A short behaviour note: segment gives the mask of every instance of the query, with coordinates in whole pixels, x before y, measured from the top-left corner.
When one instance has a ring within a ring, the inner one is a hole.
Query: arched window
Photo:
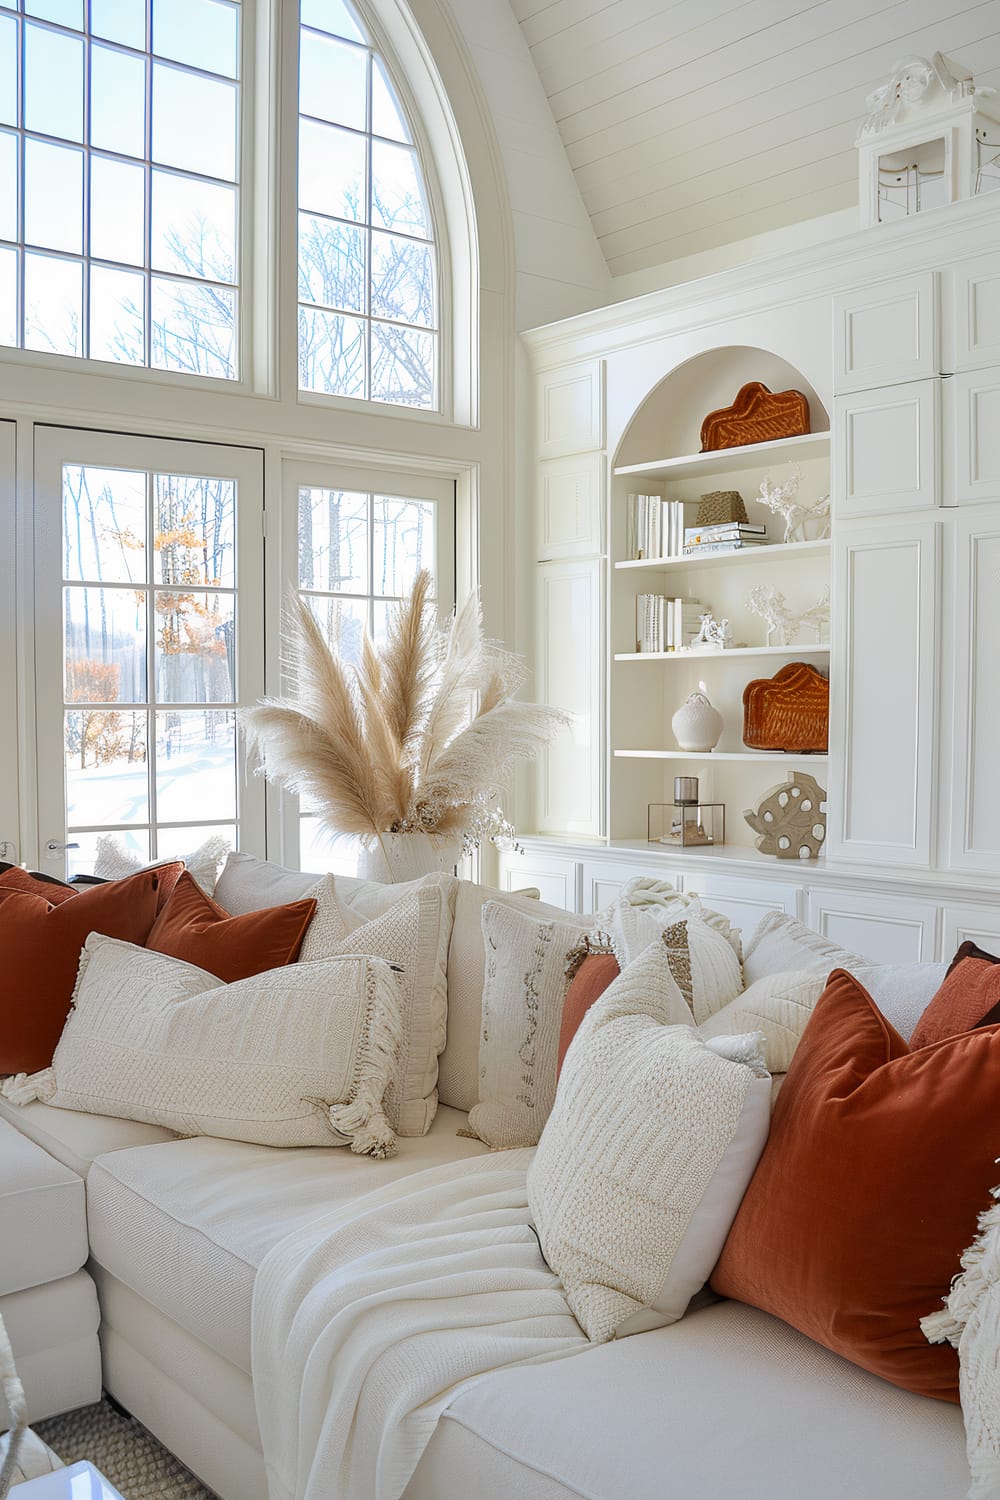
[[[429,198],[412,132],[386,66],[356,12],[343,0],[301,0],[299,74],[298,370],[301,390],[430,409],[438,407],[440,343],[437,257]]]

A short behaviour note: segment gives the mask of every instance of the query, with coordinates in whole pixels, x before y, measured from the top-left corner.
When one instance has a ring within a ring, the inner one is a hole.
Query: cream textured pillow
[[[555,1104],[527,1175],[529,1206],[546,1261],[561,1279],[570,1307],[590,1340],[597,1342],[675,1322],[712,1272],[767,1138],[770,1110],[770,1082],[755,1035],[704,1039],[691,1027],[666,1024],[677,999],[664,948],[658,941],[625,969],[587,1013],[564,1060]]]
[[[816,1004],[826,985],[826,975],[804,972],[766,975],[699,1026],[699,1034],[704,1038],[754,1031],[763,1034],[767,1066],[772,1074],[782,1074],[788,1071],[792,1057]]]
[[[555,1098],[559,1038],[567,981],[566,958],[584,939],[588,930],[582,917],[556,921],[523,912],[493,900],[482,908],[482,931],[486,954],[479,1056],[480,1072],[479,1102],[469,1113],[469,1127],[491,1147],[505,1149],[535,1145],[541,1134]]]
[[[842,948],[820,933],[809,928],[787,913],[774,911],[766,913],[744,946],[744,971],[747,984],[751,984],[768,974],[796,971],[821,972],[825,979],[834,968],[844,968],[852,972],[858,968],[870,965],[871,961]]]
[[[452,909],[448,899],[454,884],[454,877],[428,878],[374,919],[365,922],[338,898],[338,878],[328,874],[308,894],[317,900],[317,910],[303,940],[300,963],[342,955],[374,955],[401,967],[402,1029],[398,1073],[385,1099],[386,1114],[401,1136],[419,1136],[428,1132],[437,1109],[438,1058],[445,1044],[448,1013],[448,954],[452,925]]]
[[[353,1152],[382,1158],[395,1152],[395,1138],[381,1104],[394,1074],[401,1030],[399,982],[389,963],[374,957],[337,957],[309,964],[291,964],[227,985],[209,973],[175,958],[92,933],[82,953],[73,1005],[49,1070],[5,1084],[5,1095],[18,1105],[38,1098],[54,1106],[158,1124],[186,1135],[206,1135],[284,1147],[350,1143]]]
[[[188,872],[209,897],[214,895],[220,866],[227,857],[231,847],[228,839],[221,835],[214,835],[208,838],[190,854],[167,856],[147,865],[134,853],[128,849],[121,839],[113,835],[104,835],[97,838],[94,876],[104,880],[114,880],[126,878],[143,868],[148,868],[182,859]]]
[[[684,978],[676,967],[674,973],[697,1026],[744,991],[744,982],[739,960],[728,938],[693,908],[680,908],[680,920],[686,925],[690,980]],[[621,969],[625,969],[647,948],[678,924],[677,910],[671,907],[640,908],[621,901],[609,911],[609,935]]]

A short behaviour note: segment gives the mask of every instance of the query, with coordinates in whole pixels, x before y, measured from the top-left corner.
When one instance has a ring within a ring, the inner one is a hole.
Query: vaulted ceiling
[[[868,94],[900,57],[944,51],[972,70],[978,84],[1000,86],[1000,0],[724,0],[510,0],[551,105],[572,169],[612,275],[636,272],[851,206],[857,201],[857,162],[853,144]]]

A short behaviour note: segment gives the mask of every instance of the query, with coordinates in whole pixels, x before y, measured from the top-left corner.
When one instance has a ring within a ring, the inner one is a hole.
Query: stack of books
[[[724,522],[708,526],[686,528],[684,534],[683,553],[685,557],[711,553],[736,551],[748,546],[767,544],[766,526],[734,522]]]
[[[667,500],[655,495],[630,494],[627,498],[627,527],[626,554],[629,559],[668,558],[682,556],[684,540],[684,516],[683,503],[678,500]]]
[[[641,653],[678,651],[688,647],[693,637],[699,633],[702,616],[707,608],[700,601],[647,593],[636,595],[636,650]]]

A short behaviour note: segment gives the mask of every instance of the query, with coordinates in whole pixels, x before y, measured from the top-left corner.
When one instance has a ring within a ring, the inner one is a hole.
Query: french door
[[[236,710],[256,700],[264,689],[263,458],[259,450],[44,427],[35,429],[36,679],[39,856],[42,868],[54,874],[91,871],[99,836],[112,835],[143,861],[189,853],[215,833],[244,848],[264,852],[264,796],[261,778],[248,777]]]

